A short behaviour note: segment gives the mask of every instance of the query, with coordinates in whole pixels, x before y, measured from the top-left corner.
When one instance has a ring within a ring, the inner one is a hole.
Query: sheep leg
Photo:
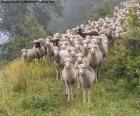
[[[68,86],[66,82],[65,85],[66,90],[65,93],[66,91],[66,96],[68,96]]]
[[[84,87],[83,90],[83,102],[86,103],[86,91]]]
[[[77,87],[79,90],[80,86],[80,79],[77,68],[76,70],[76,74],[77,80]]]
[[[71,100],[73,100],[73,88],[71,84],[70,89]]]
[[[98,75],[98,65],[95,69],[95,80],[97,83],[98,79],[97,81]]]
[[[77,79],[78,83],[78,87],[76,88],[80,89],[80,83],[79,76]]]
[[[60,69],[59,75],[63,75],[62,74],[62,70]],[[60,76],[61,82],[63,80],[61,76]]]
[[[90,99],[91,94],[90,89],[87,90],[88,96],[88,103],[90,103],[90,101],[91,97]]]
[[[70,95],[71,97],[70,93],[70,91],[71,93],[70,88],[68,84],[67,85],[68,96],[67,101],[70,101]]]
[[[100,74],[101,64],[99,64],[98,67],[97,72],[98,70],[97,74],[97,78],[101,77],[100,76]]]
[[[58,81],[59,77],[59,70],[60,69],[56,68],[57,78],[56,78]]]
[[[96,78],[96,82],[99,80],[97,80],[100,76],[100,72],[101,64],[99,64],[96,68],[96,72],[97,74]]]

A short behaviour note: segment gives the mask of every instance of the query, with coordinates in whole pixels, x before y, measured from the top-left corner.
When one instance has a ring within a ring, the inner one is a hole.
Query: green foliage
[[[93,15],[91,16],[96,20],[100,18],[102,18],[106,16],[111,16],[113,13],[113,4],[111,0],[105,0],[107,1],[103,1],[100,6],[101,7],[93,8],[93,10],[91,11]]]
[[[122,0],[103,0],[100,5],[101,6],[92,8],[91,13],[92,15],[91,16],[94,20],[98,20],[99,18],[103,18],[107,16],[109,17],[113,16],[114,8],[114,7],[119,5],[121,1],[124,1]]]
[[[46,33],[42,28],[42,27],[37,24],[31,24],[32,20],[28,21],[30,22],[26,22],[26,24],[24,24],[21,26],[22,30],[22,34],[24,34],[24,36],[17,36],[12,39],[8,42],[1,46],[1,57],[2,63],[3,65],[8,63],[10,61],[20,56],[21,54],[21,49],[26,48],[28,49],[32,47],[30,46],[33,46],[33,40],[38,38],[40,37],[45,38],[47,34]]]
[[[1,52],[0,50],[1,64],[4,65],[8,63],[8,62],[20,56],[21,53],[20,52],[22,48],[31,48],[32,45],[33,47],[33,40],[39,38],[39,37],[46,38],[47,34],[48,34],[47,31],[48,23],[50,20],[52,15],[62,16],[63,5],[63,1],[60,0],[53,4],[10,4],[0,4],[0,15],[1,19],[0,24],[0,31],[6,33],[8,33],[9,37],[9,41],[5,44],[1,46],[0,45]]]
[[[38,61],[34,61],[28,64],[25,63],[20,60],[16,60],[8,64],[7,66],[0,70],[0,89],[1,87],[0,96],[0,115],[5,116],[67,116],[65,115],[72,116],[95,116],[139,116],[140,112],[140,51],[139,39],[140,37],[140,26],[136,16],[131,11],[127,26],[130,31],[128,36],[124,38],[120,38],[117,45],[113,47],[110,47],[110,51],[103,64],[103,67],[101,71],[101,76],[98,82],[93,85],[92,91],[92,95],[91,104],[82,104],[82,89],[77,89],[77,86],[74,87],[74,101],[69,103],[66,101],[65,90],[63,82],[59,80],[56,81],[55,69],[52,62],[48,59],[42,63]],[[24,41],[25,38],[19,37],[14,38],[11,43],[7,43],[5,49],[9,50],[9,53],[14,50],[20,49],[20,46],[24,47],[25,46],[30,47],[32,44],[31,40],[39,36],[45,37],[46,33],[44,31],[40,26],[33,26],[33,31],[26,30],[29,25],[34,22],[32,20],[31,23],[23,24],[21,29],[23,30],[23,34],[27,41]],[[14,53],[17,57],[19,54]],[[37,27],[39,31],[35,31]],[[32,33],[31,36],[28,32]],[[39,32],[35,34],[34,32]],[[34,23],[35,25],[38,23]]]
[[[120,78],[125,78],[127,82],[126,85],[126,90],[130,91],[128,92],[133,92],[133,89],[137,95],[139,88],[136,92],[135,90],[140,86],[140,72],[139,74],[140,68],[140,27],[139,29],[140,25],[138,18],[135,13],[135,12],[130,10],[129,18],[128,19],[127,25],[126,25],[129,31],[127,37],[121,38],[118,41],[119,44],[112,48],[110,53],[108,57],[108,64],[111,64],[109,65],[105,65],[107,66],[106,68],[112,65],[112,68],[110,72],[112,73],[112,75],[119,79]]]
[[[0,4],[0,15],[1,19],[0,24],[0,31],[7,32],[11,34],[9,35],[16,36],[22,36],[22,32],[21,25],[28,20],[26,19],[29,18],[34,17],[33,19],[45,30],[47,31],[48,21],[49,23],[52,14],[54,14],[60,16],[62,15],[63,3],[64,2],[60,0],[53,4],[35,4],[21,4],[23,3],[15,4]]]
[[[65,115],[74,116],[84,116],[86,115],[91,116],[95,115],[104,116],[112,115],[116,116],[120,115],[135,116],[139,116],[140,111],[139,108],[139,98],[133,94],[126,92],[125,87],[125,79],[118,79],[117,83],[115,82],[114,77],[110,78],[108,76],[110,75],[104,75],[96,84],[95,82],[92,91],[92,97],[91,104],[83,104],[82,99],[82,89],[77,89],[77,84],[74,88],[74,101],[70,102],[66,102],[65,90],[64,85],[62,80],[56,80],[55,68],[49,59],[42,63],[38,61],[34,61],[28,64],[26,64],[20,60],[16,60],[7,65],[4,69],[0,70],[0,89],[1,87],[0,95],[1,99],[0,100],[0,115],[5,116],[9,115],[14,116],[67,116]],[[109,79],[113,81],[111,83],[107,83],[104,79]]]

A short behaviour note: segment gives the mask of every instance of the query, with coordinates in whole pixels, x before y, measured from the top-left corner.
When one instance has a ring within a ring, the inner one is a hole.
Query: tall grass
[[[112,73],[105,71],[108,69],[104,68],[103,70],[102,75],[99,82],[94,84],[92,91],[92,100],[91,104],[83,104],[82,99],[82,89],[78,90],[75,85],[74,94],[74,101],[67,103],[64,89],[65,89],[62,81],[56,79],[55,69],[52,62],[48,60],[42,63],[38,61],[34,61],[27,64],[18,59],[10,63],[4,68],[0,72],[0,116],[67,116],[86,116],[84,115],[91,116],[123,116],[121,115],[130,116],[139,116],[140,110],[139,111],[140,105],[140,99],[132,94],[125,93],[125,82],[122,78],[116,82],[116,79],[113,79],[112,75],[108,75]],[[106,82],[105,79],[111,80],[111,83]],[[111,67],[110,65],[104,64],[105,66]],[[106,60],[107,64],[110,61]]]

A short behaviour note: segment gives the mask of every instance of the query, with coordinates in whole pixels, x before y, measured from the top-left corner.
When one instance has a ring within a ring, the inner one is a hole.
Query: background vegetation
[[[139,116],[140,112],[140,24],[138,18],[134,12],[130,12],[128,21],[126,24],[130,31],[127,37],[118,39],[118,43],[116,46],[110,47],[110,51],[107,57],[104,62],[101,72],[101,76],[98,82],[94,84],[92,91],[92,103],[83,105],[82,100],[82,90],[74,89],[74,96],[75,100],[73,102],[67,103],[65,94],[64,93],[64,86],[62,81],[56,81],[55,67],[54,67],[52,62],[48,59],[41,63],[38,61],[34,61],[28,64],[23,63],[19,58],[11,62],[0,70],[0,115],[5,116],[67,116],[65,115],[72,116],[94,116],[92,115],[99,116]],[[21,46],[23,47],[25,46],[29,46],[33,43],[25,40],[20,36],[6,44],[12,48],[11,55],[13,51],[16,58],[19,54],[15,51]],[[31,26],[33,31],[27,30],[26,29],[22,32],[31,31],[27,38],[28,39],[33,38],[38,35],[43,37],[47,34],[41,26]],[[4,49],[11,50],[9,47],[3,47]],[[98,12],[102,12],[103,10],[97,10]],[[101,13],[97,18],[98,17],[103,14]],[[27,23],[28,26],[31,23]],[[107,12],[108,13],[108,10],[104,10]],[[7,56],[7,58],[12,58]],[[7,55],[5,52],[5,56]]]
[[[0,54],[1,57],[0,58],[1,62],[3,65],[8,63],[10,61],[20,56],[20,52],[22,48],[30,48],[30,46],[33,46],[33,40],[38,38],[41,37],[45,38],[46,36],[50,34],[51,33],[47,31],[49,21],[51,20],[51,15],[56,14],[54,15],[61,16],[62,16],[62,12],[64,5],[63,7],[63,2],[60,0],[53,4],[54,3],[46,4],[24,4],[20,3],[16,4],[0,4],[0,19],[1,17],[0,24],[0,32],[5,32],[3,33],[8,34],[9,40],[7,43],[0,46],[1,49]],[[19,9],[19,13],[18,11]]]

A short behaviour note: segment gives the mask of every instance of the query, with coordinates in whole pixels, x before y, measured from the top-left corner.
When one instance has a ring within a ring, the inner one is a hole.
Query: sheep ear
[[[21,49],[21,52],[23,52],[23,49]]]
[[[108,41],[106,40],[103,42],[108,43]]]
[[[98,47],[98,45],[93,46],[97,49]]]
[[[68,46],[67,49],[70,53],[70,46]]]
[[[105,41],[103,42],[108,43],[108,40],[106,39],[103,40]]]
[[[21,49],[21,52],[28,51],[25,49]]]
[[[75,64],[73,63],[75,63],[73,58],[70,59],[71,63]]]
[[[33,41],[35,44],[37,40],[33,40]]]
[[[88,44],[88,48],[90,49],[91,45],[92,44]]]

